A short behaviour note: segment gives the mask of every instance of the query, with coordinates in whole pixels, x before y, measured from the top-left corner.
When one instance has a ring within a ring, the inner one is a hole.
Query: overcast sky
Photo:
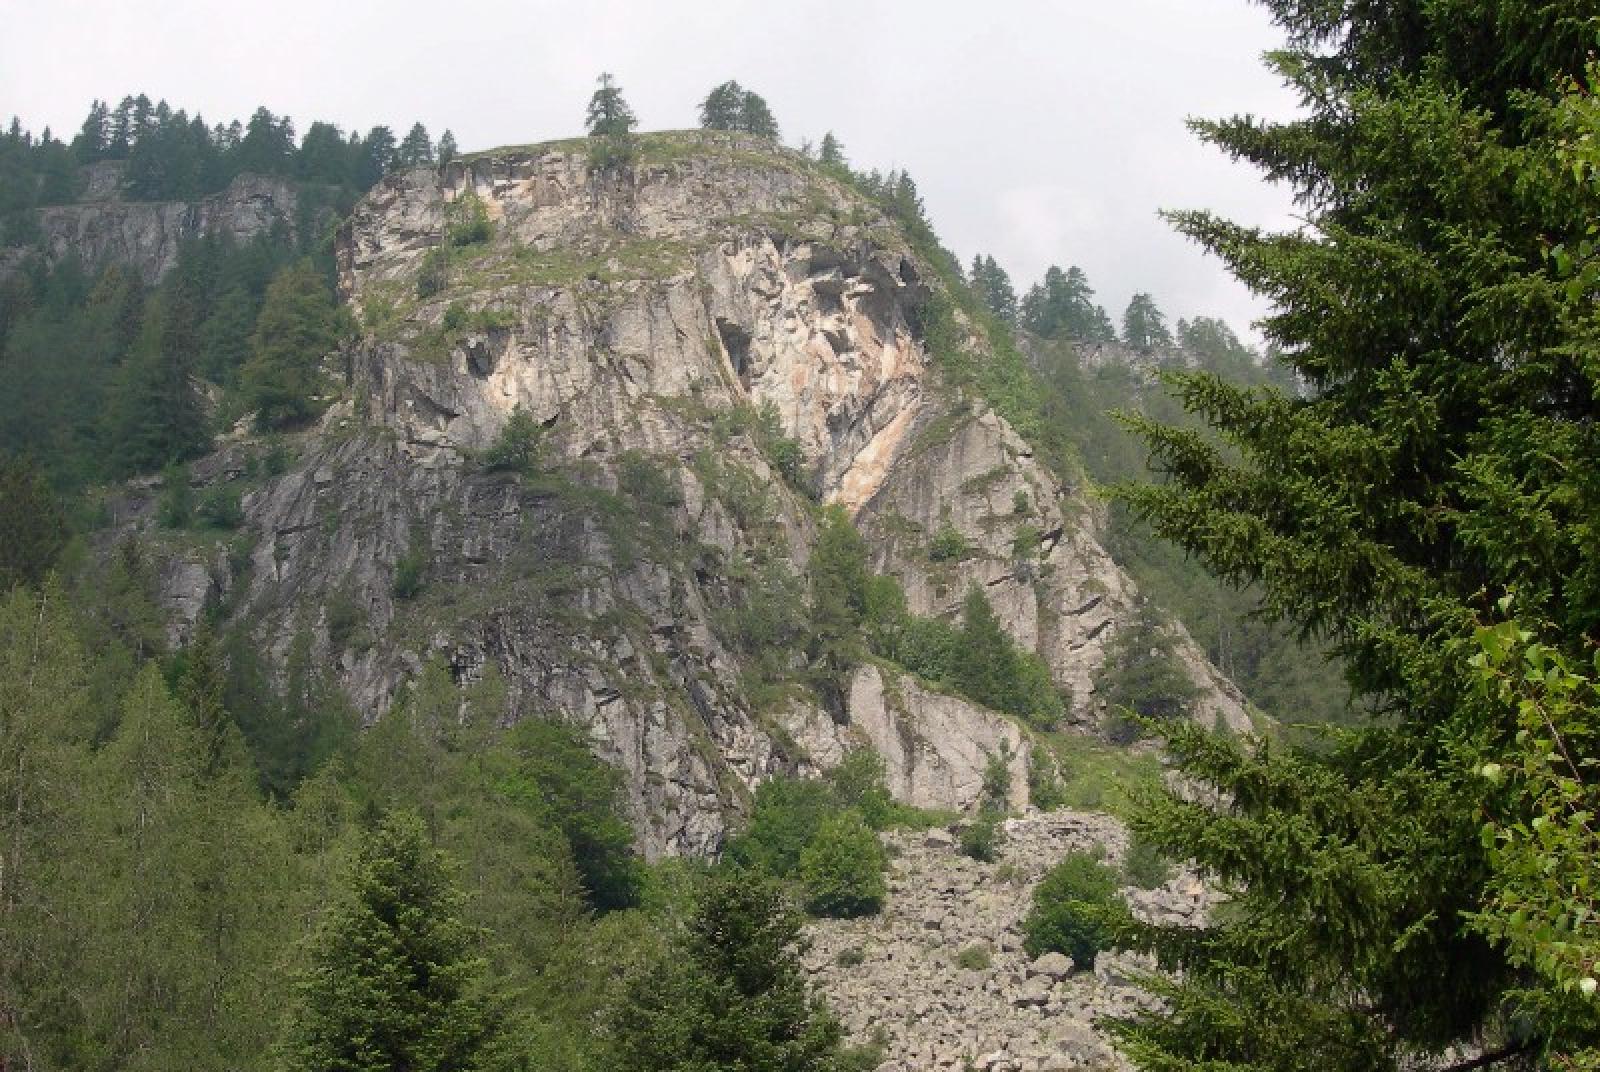
[[[966,261],[979,250],[996,256],[1022,290],[1052,263],[1081,265],[1115,319],[1135,290],[1149,290],[1169,316],[1222,315],[1242,332],[1263,307],[1155,215],[1160,208],[1209,207],[1246,222],[1277,225],[1289,220],[1286,196],[1193,138],[1183,120],[1244,112],[1283,118],[1295,104],[1259,59],[1280,40],[1261,9],[1247,0],[964,0],[817,0],[788,4],[743,0],[284,0],[269,4],[209,0],[7,0],[0,49],[0,109],[69,138],[95,96],[112,101],[142,91],[214,121],[246,117],[259,103],[295,118],[299,132],[314,118],[351,128],[424,122],[435,136],[449,126],[465,151],[580,134],[583,108],[599,70],[614,71],[646,130],[692,126],[698,101],[713,84],[732,78],[766,96],[790,144],[834,130],[854,166],[910,169],[940,235]]]

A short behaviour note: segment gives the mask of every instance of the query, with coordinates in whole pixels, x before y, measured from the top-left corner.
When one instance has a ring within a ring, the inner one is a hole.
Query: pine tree
[[[842,168],[847,166],[842,144],[835,136],[832,131],[827,131],[819,147],[818,158],[819,163],[828,167]]]
[[[317,932],[312,965],[299,981],[297,1009],[285,1049],[285,1067],[300,1072],[378,1072],[405,1069],[417,1072],[456,1072],[481,1068],[495,1046],[496,1024],[482,986],[486,963],[477,951],[479,936],[463,921],[464,899],[451,878],[451,864],[431,844],[420,818],[398,812],[385,817],[365,839],[350,874],[345,895]]]
[[[843,711],[845,679],[864,654],[860,630],[864,618],[869,575],[866,544],[839,506],[826,507],[808,566],[809,577],[811,638],[808,651],[816,690],[830,710]]]
[[[746,91],[741,102],[739,113],[738,128],[746,133],[775,142],[779,139],[780,131],[777,122],[764,98],[752,91]]]
[[[15,586],[40,584],[67,542],[68,528],[60,504],[36,466],[28,458],[13,458],[0,453],[0,593],[5,593]]]
[[[316,395],[321,387],[321,361],[336,346],[339,336],[339,317],[326,284],[309,261],[301,261],[283,270],[269,285],[251,343],[251,356],[241,371],[241,386],[248,404],[256,411],[257,425],[264,429],[280,428],[303,422],[313,415]]]
[[[1166,325],[1164,316],[1148,293],[1135,293],[1123,315],[1122,339],[1127,345],[1143,353],[1150,353],[1159,348],[1168,348],[1172,346],[1172,336]]]
[[[437,149],[438,163],[440,167],[446,166],[458,156],[458,148],[456,140],[451,130],[446,129],[440,138]]]
[[[426,129],[422,123],[416,122],[401,142],[397,150],[395,163],[397,168],[412,168],[433,165],[435,161],[433,145]]]
[[[700,108],[700,124],[703,129],[732,131],[740,129],[741,110],[745,93],[737,81],[728,81],[713,88],[702,102]]]
[[[1008,324],[1015,323],[1017,316],[1017,299],[1009,276],[991,256],[975,255],[970,274],[971,283],[984,303],[999,319]]]
[[[1225,741],[1182,726],[1168,746],[1185,775],[1213,786],[1223,807],[1169,797],[1143,808],[1133,827],[1173,858],[1191,857],[1236,893],[1231,913],[1204,934],[1142,934],[1184,976],[1166,989],[1168,1009],[1121,1026],[1126,1051],[1145,1069],[1395,1069],[1466,1043],[1484,1054],[1454,1066],[1596,1067],[1600,1017],[1580,980],[1545,973],[1554,962],[1503,943],[1524,922],[1561,941],[1585,908],[1576,890],[1564,907],[1517,918],[1496,897],[1507,881],[1498,832],[1529,826],[1540,811],[1518,787],[1483,774],[1520,766],[1518,706],[1478,687],[1475,629],[1503,613],[1497,601],[1514,591],[1515,614],[1571,666],[1590,660],[1600,614],[1600,562],[1592,552],[1600,471],[1595,309],[1585,273],[1600,196],[1575,150],[1570,87],[1584,84],[1593,5],[1510,0],[1324,5],[1268,0],[1289,44],[1273,61],[1310,113],[1283,123],[1243,118],[1198,124],[1203,136],[1290,186],[1311,217],[1295,232],[1272,235],[1197,211],[1171,217],[1274,305],[1263,330],[1305,385],[1303,396],[1231,386],[1204,372],[1176,378],[1180,399],[1212,427],[1194,432],[1137,420],[1168,482],[1125,491],[1130,506],[1228,580],[1259,584],[1266,613],[1333,641],[1357,692],[1385,717],[1312,750]]]
[[[693,916],[671,942],[665,957],[629,978],[623,996],[610,1014],[612,1045],[608,1067],[624,1072],[699,1072],[714,1069],[730,1072],[835,1072],[839,1067],[840,1027],[823,1005],[810,995],[800,957],[801,921],[774,881],[748,872],[727,872],[709,877],[697,897]]]
[[[594,156],[596,166],[601,170],[621,169],[632,163],[634,151],[632,132],[637,125],[637,119],[625,100],[612,75],[607,72],[598,77],[599,88],[591,95],[586,114],[586,128],[590,137],[596,141]]]

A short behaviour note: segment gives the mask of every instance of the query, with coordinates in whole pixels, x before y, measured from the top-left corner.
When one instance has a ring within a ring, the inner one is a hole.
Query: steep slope
[[[509,717],[561,711],[589,725],[596,748],[626,769],[646,852],[714,852],[728,816],[769,773],[826,765],[857,742],[884,752],[897,793],[927,806],[964,808],[976,801],[989,755],[1008,757],[1016,802],[1026,800],[1030,740],[1010,719],[927,689],[888,666],[863,665],[832,712],[797,687],[754,696],[749,677],[759,644],[741,637],[741,614],[798,600],[800,589],[782,584],[782,565],[805,566],[821,501],[846,506],[868,539],[878,568],[901,579],[914,611],[950,615],[970,584],[982,584],[1011,636],[1046,659],[1080,723],[1098,724],[1093,675],[1138,594],[1096,541],[1097,512],[1063,488],[1001,417],[945,384],[915,325],[938,281],[877,208],[797,155],[726,134],[647,137],[637,166],[622,174],[591,169],[583,142],[503,150],[384,180],[358,207],[339,235],[339,288],[364,325],[359,338],[329,361],[343,382],[317,427],[297,437],[288,471],[258,482],[244,499],[245,525],[232,550],[187,544],[168,560],[166,589],[180,636],[209,600],[280,664],[301,635],[368,716],[377,717],[427,658],[444,658],[459,684],[503,678]],[[483,463],[519,409],[543,428],[537,474],[519,477]],[[1180,651],[1204,693],[1195,717],[1248,726],[1236,693],[1183,637]],[[245,473],[256,445],[240,439],[194,470],[199,483],[221,483]],[[960,534],[963,555],[930,555],[930,541],[946,528]],[[127,523],[147,526],[154,494],[123,504]],[[1036,549],[1014,550],[1023,524],[1040,534]],[[798,463],[773,449],[774,434],[798,446]],[[397,573],[425,578],[415,595]]]
[[[146,283],[158,280],[176,263],[182,242],[206,234],[223,235],[241,243],[279,228],[292,239],[303,228],[325,226],[329,212],[323,199],[313,198],[302,208],[302,186],[274,176],[242,174],[219,193],[193,201],[128,201],[120,193],[122,161],[102,161],[83,168],[85,191],[80,203],[44,207],[34,211],[38,233],[35,245],[51,264],[71,255],[92,268],[115,263],[133,268]],[[0,275],[12,261],[18,263],[30,252],[25,249],[0,249]]]

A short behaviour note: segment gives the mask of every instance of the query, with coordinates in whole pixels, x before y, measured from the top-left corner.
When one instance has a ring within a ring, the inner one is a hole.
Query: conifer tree
[[[1009,276],[991,256],[975,255],[970,273],[970,281],[985,304],[999,319],[1008,324],[1015,323],[1017,315],[1017,298]]]
[[[728,81],[713,88],[700,105],[700,124],[703,129],[716,130],[738,130],[740,122],[744,91],[737,81]]]
[[[434,149],[425,126],[417,121],[401,142],[396,153],[396,166],[400,168],[411,168],[423,166],[431,166],[434,162]]]
[[[339,340],[339,317],[326,284],[309,261],[301,261],[283,270],[269,285],[251,343],[251,355],[241,372],[241,383],[246,399],[256,412],[257,425],[264,429],[281,428],[303,422],[314,413],[315,396],[321,388],[321,361]]]
[[[1123,315],[1122,339],[1127,345],[1143,353],[1149,353],[1159,348],[1166,348],[1172,346],[1172,336],[1166,325],[1164,316],[1148,293],[1135,293]]]
[[[1189,211],[1171,218],[1273,304],[1263,330],[1304,384],[1303,395],[1231,386],[1204,372],[1175,378],[1181,400],[1212,427],[1195,431],[1135,420],[1167,482],[1125,490],[1131,507],[1229,581],[1260,584],[1265,612],[1332,641],[1357,692],[1384,718],[1310,750],[1230,742],[1181,726],[1168,741],[1181,770],[1219,790],[1211,807],[1190,796],[1153,801],[1134,818],[1135,831],[1237,891],[1232,911],[1204,934],[1142,933],[1183,979],[1165,988],[1168,1009],[1121,1025],[1126,1052],[1145,1069],[1396,1069],[1466,1044],[1481,1054],[1449,1067],[1595,1067],[1600,1022],[1591,991],[1502,942],[1525,923],[1558,940],[1581,933],[1582,901],[1517,918],[1496,899],[1506,859],[1487,848],[1541,814],[1527,795],[1489,774],[1511,770],[1520,749],[1518,708],[1478,688],[1474,634],[1513,592],[1516,615],[1571,666],[1590,660],[1600,614],[1600,571],[1596,557],[1596,328],[1590,239],[1600,195],[1579,159],[1569,99],[1592,99],[1583,59],[1593,39],[1592,4],[1509,0],[1324,5],[1268,0],[1289,44],[1272,60],[1310,113],[1281,123],[1242,118],[1197,124],[1201,135],[1286,184],[1311,215],[1307,226],[1278,235]]]
[[[745,91],[741,102],[738,121],[740,130],[758,137],[773,141],[778,141],[780,133],[777,122],[764,98],[752,91]]]
[[[848,166],[842,145],[831,130],[826,132],[819,147],[818,160],[824,166],[840,168]]]
[[[590,137],[596,141],[595,162],[601,170],[619,169],[631,164],[634,152],[632,132],[637,125],[637,120],[611,73],[601,73],[598,80],[599,88],[591,95],[586,114],[586,128]]]
[[[837,1072],[841,1029],[823,1005],[810,995],[800,957],[801,921],[774,880],[746,872],[727,872],[711,876],[698,894],[694,914],[670,943],[665,957],[632,977],[611,1016],[612,1053],[610,1067],[622,1072]]]
[[[438,164],[443,168],[458,156],[457,142],[451,130],[446,129],[441,136],[438,145],[437,152]]]
[[[845,678],[862,657],[861,624],[864,618],[869,575],[866,544],[839,506],[826,508],[809,564],[811,636],[809,654],[818,693],[831,710],[843,710]]]
[[[483,989],[485,962],[477,951],[478,936],[463,919],[464,899],[452,880],[450,863],[430,843],[424,824],[415,815],[396,813],[384,817],[362,843],[342,899],[318,930],[311,965],[298,984],[298,1005],[285,1046],[285,1066],[297,1072],[387,1072],[404,1069],[420,1072],[463,1072],[483,1067],[495,1044],[496,1024]]]
[[[65,518],[58,500],[35,465],[28,458],[12,458],[0,452],[0,593],[8,592],[15,585],[36,585],[42,581],[66,543],[68,532]]]

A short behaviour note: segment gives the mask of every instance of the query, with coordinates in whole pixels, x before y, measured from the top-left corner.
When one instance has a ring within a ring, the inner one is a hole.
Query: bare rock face
[[[1048,661],[1079,722],[1097,723],[1093,675],[1137,594],[1096,540],[1096,513],[1043,468],[1004,419],[942,382],[914,325],[935,281],[890,221],[848,189],[788,151],[730,135],[647,137],[639,165],[625,175],[590,170],[582,142],[504,151],[386,179],[359,205],[339,236],[340,292],[364,325],[359,339],[327,362],[338,389],[318,427],[297,437],[289,471],[262,481],[244,498],[245,530],[233,552],[170,574],[182,630],[206,575],[262,650],[281,660],[300,632],[369,718],[381,717],[399,685],[429,658],[442,658],[463,686],[494,669],[506,683],[512,718],[557,713],[587,726],[597,750],[624,768],[646,853],[711,853],[763,778],[832,765],[849,748],[868,743],[885,756],[896,795],[919,804],[959,809],[973,805],[991,755],[1010,768],[1014,804],[1026,804],[1029,738],[1013,721],[875,666],[860,667],[832,711],[798,690],[756,698],[746,678],[757,649],[739,624],[751,578],[808,559],[818,503],[840,503],[857,519],[879,568],[901,578],[914,611],[952,615],[970,583],[983,585],[1010,634]],[[519,409],[543,429],[534,473],[491,472],[482,458]],[[1248,725],[1238,696],[1185,640],[1183,651],[1205,693],[1199,718]],[[122,215],[91,225],[158,263],[167,227]],[[799,464],[781,475],[763,441],[776,432],[798,446]],[[239,470],[246,442],[195,468],[202,480]],[[393,583],[402,561],[424,564],[421,593],[400,599]],[[278,202],[262,187],[235,192],[239,221]],[[931,557],[928,542],[946,526],[962,536],[961,556]],[[360,641],[329,629],[334,605],[360,614]],[[487,240],[457,230],[476,203],[491,222]]]
[[[47,259],[53,261],[74,253],[86,264],[97,266],[115,263],[132,267],[147,283],[160,279],[175,263],[183,241],[206,234],[224,235],[243,242],[279,226],[294,234],[297,224],[297,189],[289,180],[242,173],[224,191],[194,202],[128,202],[119,196],[120,164],[104,162],[87,167],[87,190],[82,203],[47,207],[37,210],[42,243]]]

